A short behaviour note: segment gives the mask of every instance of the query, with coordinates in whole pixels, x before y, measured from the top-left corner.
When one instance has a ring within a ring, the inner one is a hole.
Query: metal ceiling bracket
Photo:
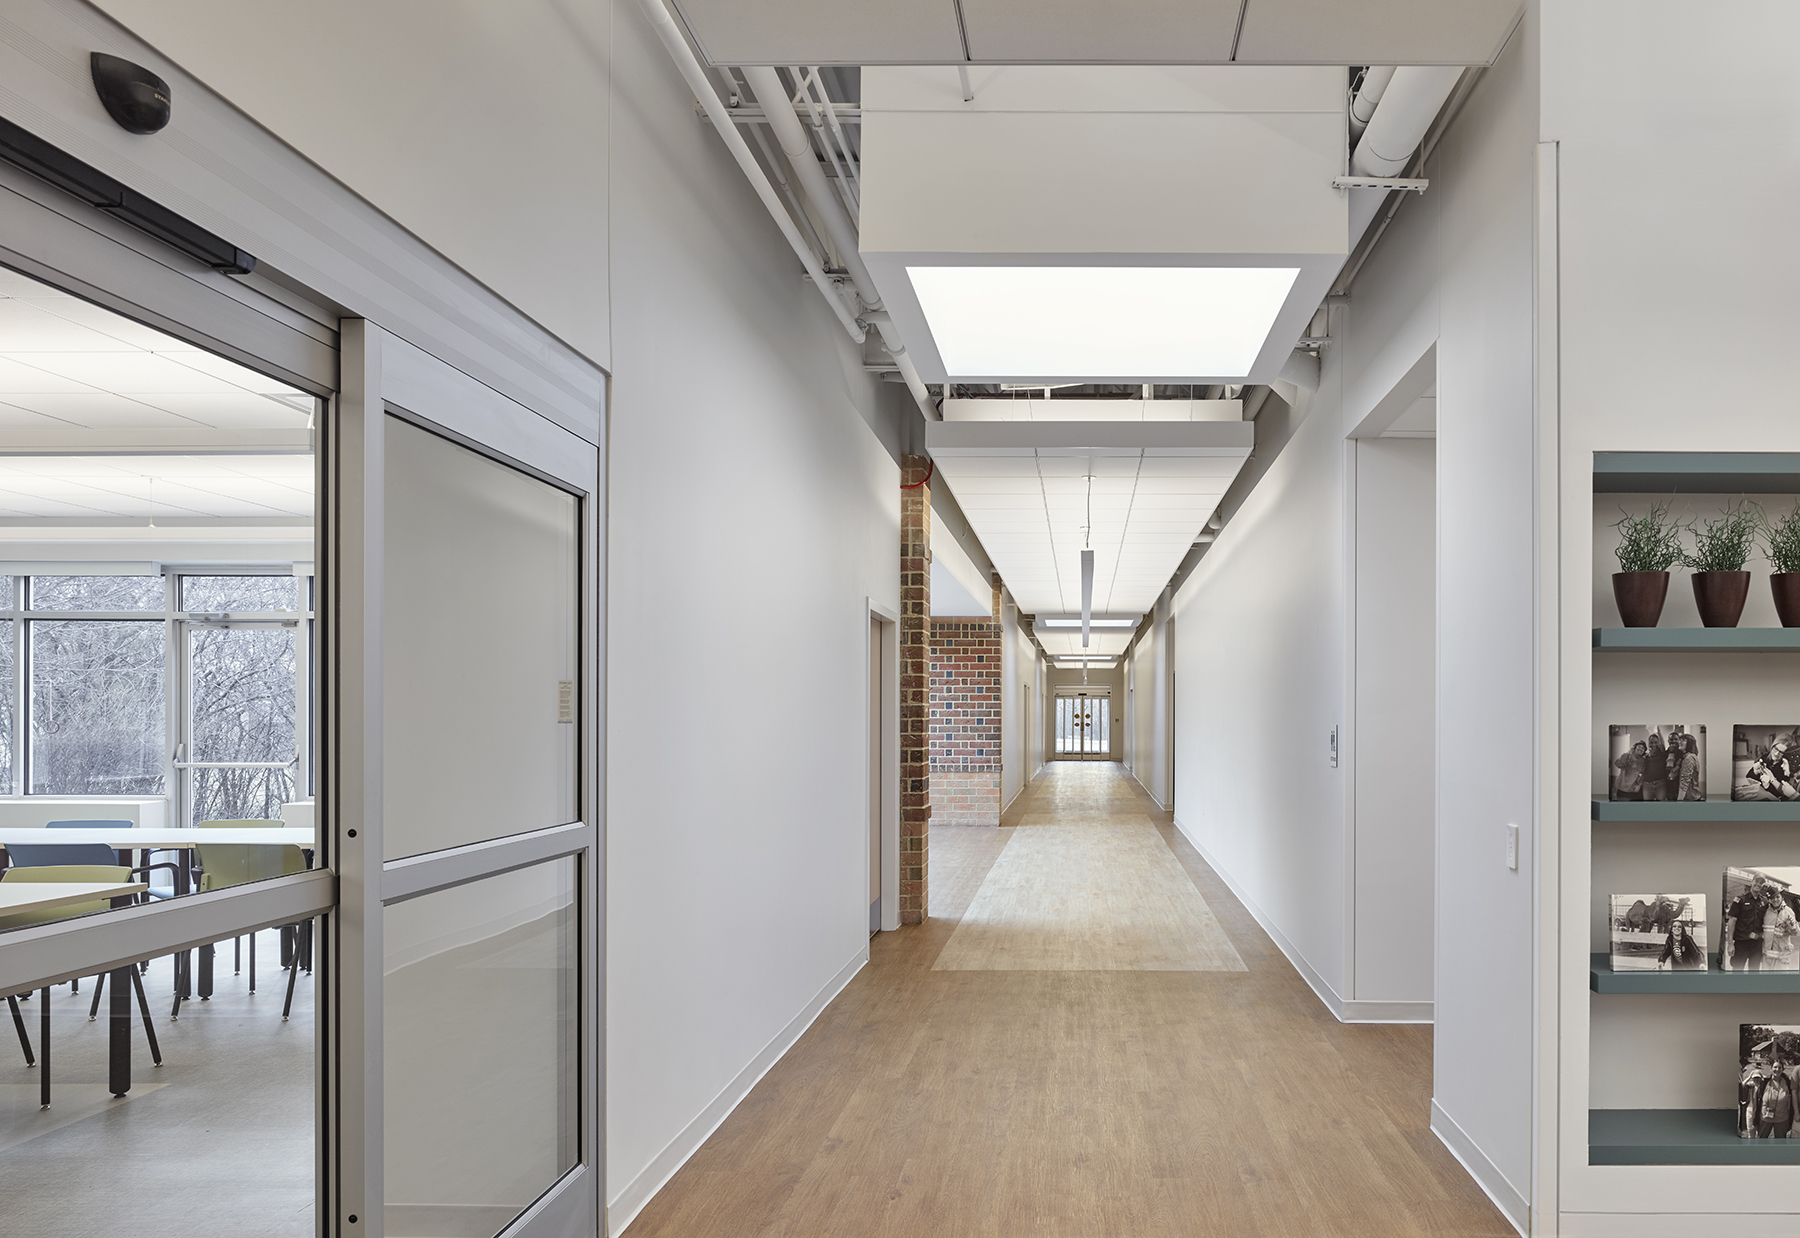
[[[1368,188],[1406,191],[1422,193],[1429,187],[1429,180],[1425,178],[1400,178],[1378,177],[1340,176],[1333,179],[1333,187],[1341,189]]]

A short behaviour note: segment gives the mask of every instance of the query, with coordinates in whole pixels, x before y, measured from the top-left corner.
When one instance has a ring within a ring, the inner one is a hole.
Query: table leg
[[[123,1097],[129,1092],[131,1084],[130,1042],[134,969],[130,964],[112,972],[110,980],[109,1035],[109,1089],[114,1097]]]
[[[41,992],[39,1061],[40,1073],[40,1106],[47,1109],[51,1103],[51,1016],[49,987],[44,987]]]
[[[215,956],[215,947],[211,943],[201,947],[199,951],[199,970],[198,993],[201,1000],[209,1000],[213,990],[213,976]]]

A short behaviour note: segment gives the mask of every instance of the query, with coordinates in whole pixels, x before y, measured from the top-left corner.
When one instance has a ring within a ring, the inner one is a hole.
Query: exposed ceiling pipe
[[[1351,103],[1349,124],[1351,136],[1356,139],[1362,135],[1396,70],[1395,66],[1371,66],[1366,69],[1356,94]]]
[[[1351,157],[1350,174],[1361,177],[1395,177],[1403,171],[1464,72],[1459,66],[1404,66],[1393,69]],[[1354,249],[1379,211],[1390,190],[1363,188],[1350,190],[1350,246]]]
[[[807,271],[851,337],[860,344],[867,332],[845,305],[838,290],[803,237],[770,182],[736,128],[730,114],[662,0],[638,0],[645,15],[724,142]],[[791,116],[791,107],[782,107],[785,96],[777,100],[777,110]]]
[[[886,314],[874,280],[860,256],[858,231],[820,167],[811,139],[790,106],[784,106],[788,94],[773,67],[751,66],[742,70],[749,87],[764,108],[769,126],[798,180],[803,194],[824,226],[864,305],[874,312],[863,316],[877,328],[911,394],[928,419],[937,420],[941,416],[896,330]]]

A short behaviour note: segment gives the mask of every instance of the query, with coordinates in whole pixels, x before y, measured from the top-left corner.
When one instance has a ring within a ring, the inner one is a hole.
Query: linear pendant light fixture
[[[1081,553],[1082,599],[1082,644],[1084,648],[1089,647],[1092,613],[1092,600],[1095,559],[1094,550],[1084,549]]]

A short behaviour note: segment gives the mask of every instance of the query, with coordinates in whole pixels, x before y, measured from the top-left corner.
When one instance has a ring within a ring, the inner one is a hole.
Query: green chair
[[[283,828],[286,822],[276,819],[215,819],[196,822],[196,828],[209,829]],[[237,936],[234,940],[234,975],[241,974],[243,967],[243,939]],[[284,967],[286,958],[291,952],[291,930],[284,930],[282,936]],[[249,992],[255,993],[254,947],[255,943],[252,935]],[[203,999],[210,994],[210,979],[202,995]],[[210,960],[206,965],[206,973],[210,978]],[[212,946],[207,946],[204,950],[211,952]]]
[[[309,866],[303,848],[289,844],[220,844],[200,843],[195,846],[201,874],[200,892],[204,893],[243,884],[308,871]],[[290,973],[282,1016],[285,1022],[289,1017],[297,974],[310,958],[311,920],[295,925],[282,925],[284,937],[293,932],[296,936],[289,967]],[[255,937],[251,935],[249,990],[255,992]]]
[[[0,873],[0,881],[11,883],[128,883],[143,872],[120,865],[91,864],[15,867]],[[20,912],[0,917],[0,930],[69,919],[110,909],[112,903],[105,898],[37,911]],[[162,1059],[138,969],[133,966],[121,969],[130,975],[154,1064],[160,1067]],[[44,1064],[40,1078],[41,1102],[46,1108],[50,1102],[49,1046],[48,1041],[50,988],[44,987],[39,995],[44,1003],[40,1048]],[[31,1054],[16,1004],[9,1000],[29,1066]],[[99,997],[103,975],[96,983],[95,1002]]]

